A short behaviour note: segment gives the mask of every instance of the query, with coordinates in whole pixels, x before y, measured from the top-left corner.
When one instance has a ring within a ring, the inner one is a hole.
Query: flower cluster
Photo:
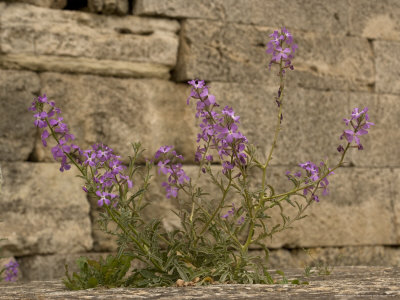
[[[368,133],[367,129],[369,129],[374,123],[369,122],[368,108],[366,106],[361,112],[358,108],[354,108],[351,114],[351,118],[349,119],[344,118],[343,120],[347,126],[351,125],[352,129],[344,130],[343,134],[339,137],[341,139],[345,138],[350,144],[354,141],[356,143],[358,150],[363,150],[363,146],[360,142],[359,136],[364,135]],[[339,145],[337,149],[340,153],[344,151],[343,145]]]
[[[112,200],[117,200],[118,195],[111,192],[113,187],[116,186],[127,185],[129,189],[133,187],[133,184],[129,177],[122,172],[127,169],[120,159],[121,157],[114,154],[111,148],[100,143],[98,144],[94,144],[91,149],[84,151],[85,160],[83,161],[83,165],[90,168],[93,175],[92,179],[95,186],[95,194],[99,197],[98,204],[99,206],[110,205]],[[88,192],[87,186],[83,186],[83,191]],[[117,205],[115,201],[113,205]]]
[[[313,182],[320,181],[319,186],[323,190],[322,195],[326,196],[328,193],[328,186],[329,182],[327,178],[328,175],[333,175],[334,173],[328,168],[324,162],[320,162],[320,168],[310,161],[298,165],[306,171],[307,177],[305,180],[306,184]],[[311,198],[318,202],[319,202],[319,197],[315,194],[316,190],[312,191],[313,186],[309,186],[303,190],[303,195],[308,195],[308,193],[311,193]]]
[[[89,192],[88,187],[90,185],[89,189],[99,197],[98,206],[109,205],[113,199],[116,206],[118,195],[111,192],[115,185],[119,186],[126,185],[130,188],[134,185],[128,176],[122,172],[127,168],[120,159],[120,156],[114,155],[112,149],[102,144],[94,144],[90,150],[82,150],[79,146],[69,143],[76,138],[70,133],[67,124],[64,123],[61,114],[61,110],[55,106],[55,102],[49,101],[45,95],[39,97],[31,104],[30,110],[36,112],[34,124],[40,128],[48,128],[50,132],[46,129],[43,130],[41,137],[43,145],[47,147],[47,138],[52,135],[56,139],[57,145],[51,149],[54,159],[61,162],[61,166],[60,171],[69,170],[72,159],[82,168],[90,169],[91,178],[89,175],[92,182],[87,182],[87,186],[83,186],[84,192]],[[46,105],[50,109],[46,112],[44,109]]]
[[[282,73],[285,74],[285,69],[290,68],[292,71],[294,68],[291,62],[294,57],[296,49],[299,47],[294,43],[293,38],[290,32],[285,28],[286,27],[281,28],[281,32],[275,31],[269,36],[272,38],[267,44],[267,48],[266,52],[269,54],[272,54],[272,58],[269,64],[269,68],[273,63],[280,64],[281,62],[285,64],[282,69]]]
[[[201,118],[200,127],[201,131],[198,135],[197,142],[204,142],[203,146],[198,146],[195,156],[195,161],[202,163],[205,160],[211,162],[213,161],[213,156],[208,154],[209,148],[217,150],[222,163],[224,174],[236,166],[246,165],[247,156],[244,151],[248,142],[247,138],[238,130],[238,126],[240,117],[235,115],[233,109],[227,106],[222,109],[221,113],[217,113],[214,108],[219,106],[215,99],[214,95],[209,94],[208,89],[203,80],[192,80],[188,82],[192,87],[189,98],[187,100],[188,105],[191,97],[197,99],[197,107],[196,118]]]
[[[166,175],[168,175],[168,181],[161,184],[166,190],[166,194],[167,198],[177,197],[179,188],[181,188],[186,182],[190,182],[190,179],[182,168],[182,163],[175,163],[176,159],[177,160],[183,161],[183,156],[176,153],[172,146],[162,146],[157,151],[155,155],[155,159],[159,159],[161,157],[160,161],[158,163],[158,173],[160,174],[161,172]]]
[[[70,133],[67,124],[63,123],[63,119],[61,116],[61,110],[55,106],[55,101],[48,101],[46,94],[34,100],[29,110],[37,112],[34,116],[35,117],[34,126],[41,128],[48,128],[50,132],[46,129],[44,129],[41,135],[41,139],[44,146],[47,147],[47,138],[52,135],[56,137],[57,145],[50,149],[55,160],[61,162],[60,171],[69,170],[71,167],[70,162],[68,158],[68,154],[82,154],[82,150],[76,145],[70,142],[75,139],[74,135]],[[48,112],[44,111],[45,106],[49,107]]]
[[[19,265],[17,261],[15,261],[11,260],[10,262],[5,265],[5,276],[4,280],[7,281],[14,281],[17,279],[18,275],[18,269]]]

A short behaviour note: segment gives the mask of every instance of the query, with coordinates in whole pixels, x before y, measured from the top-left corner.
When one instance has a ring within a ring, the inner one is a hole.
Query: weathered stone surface
[[[129,9],[129,5],[128,0],[88,0],[88,5],[89,11],[96,13],[101,13],[109,15],[114,14],[121,15],[125,15],[128,13]]]
[[[376,88],[377,92],[384,93],[400,94],[400,53],[398,50],[400,46],[400,41],[393,42],[387,41],[373,41],[375,58],[376,78]]]
[[[141,15],[154,15],[178,18],[195,18],[217,20],[221,20],[228,23],[238,23],[271,26],[280,26],[283,24],[288,27],[308,31],[334,32],[342,35],[346,34],[348,27],[347,21],[348,15],[348,1],[342,0],[333,2],[313,0],[305,2],[300,0],[291,1],[289,6],[284,0],[274,1],[252,0],[216,0],[196,1],[174,0],[165,1],[151,0],[138,0],[135,2],[134,13]]]
[[[357,0],[355,1],[349,1],[347,7],[349,18],[348,17],[350,34],[353,35],[360,36],[372,39],[377,39],[400,40],[400,3],[396,0],[369,1],[367,0]]]
[[[367,135],[360,138],[361,142],[364,147],[363,151],[352,150],[349,154],[349,160],[357,166],[366,167],[394,167],[398,168],[400,165],[400,145],[398,142],[400,138],[400,132],[393,124],[393,120],[398,120],[400,117],[400,95],[377,94],[357,93],[351,93],[349,96],[351,109],[357,107],[361,108],[368,107],[368,112],[370,119],[375,125],[370,128]]]
[[[58,9],[63,9],[67,4],[67,0],[5,0],[5,2],[12,3],[25,3],[33,5],[38,6],[49,8]]]
[[[398,200],[400,196],[399,186],[400,182],[400,168],[397,168],[393,169],[394,176],[394,180],[390,182],[390,185],[393,196],[391,199],[391,203],[394,211],[394,217],[392,221],[395,227],[396,234],[397,244],[400,244],[400,204]]]
[[[265,52],[265,45],[273,28],[200,20],[185,20],[182,25],[181,38],[181,43],[175,77],[181,81],[196,78],[214,81],[247,82],[261,82],[269,84],[274,81],[275,70],[267,71],[268,58]],[[306,76],[327,77],[331,80],[321,80],[312,84],[311,88],[328,89],[337,87],[341,89],[366,90],[369,85],[373,84],[375,79],[374,75],[373,53],[366,39],[333,35],[310,33],[297,34],[293,32],[299,48],[295,58],[295,71]],[[305,88],[309,80],[297,80]],[[348,83],[340,88],[340,83],[344,81]],[[333,80],[332,84],[328,83]]]
[[[235,284],[187,287],[152,288],[146,289],[137,288],[93,289],[78,291],[68,291],[60,281],[35,281],[25,284],[19,282],[10,284],[0,283],[0,299],[51,299],[75,299],[90,298],[113,299],[119,298],[130,299],[144,298],[149,299],[175,299],[179,300],[196,298],[209,299],[324,299],[347,299],[352,298],[375,299],[392,299],[400,296],[400,288],[398,284],[398,278],[400,274],[400,268],[376,267],[338,267],[331,276],[316,276],[304,277],[302,269],[294,269],[284,270],[288,279],[299,279],[309,281],[307,285],[282,284],[270,285],[239,285]],[[277,275],[273,275],[278,280],[282,279]]]
[[[40,71],[47,70],[52,70],[77,73],[91,73],[118,76],[156,77],[167,78],[169,70],[175,65],[178,45],[178,38],[176,34],[180,26],[176,21],[168,20],[141,18],[132,16],[124,18],[115,18],[73,11],[60,11],[24,5],[7,5],[0,13],[0,65],[12,68],[27,68]]]
[[[8,240],[0,242],[3,247],[4,255],[12,254],[16,256],[38,254],[65,253],[71,253],[90,250],[92,246],[91,227],[89,216],[89,206],[84,193],[81,189],[80,179],[76,178],[77,172],[69,171],[64,174],[59,171],[57,164],[39,163],[2,162],[2,167],[4,182],[1,194],[0,209],[0,218],[4,220],[0,225],[1,235]]]
[[[32,112],[28,111],[28,108],[33,99],[38,93],[40,88],[39,77],[35,73],[23,71],[0,70],[0,151],[0,156],[1,160],[10,161],[27,160],[33,148],[36,132],[33,122]]]
[[[1,164],[0,167],[0,192],[2,187],[3,182],[3,178],[1,168]]]
[[[370,246],[351,246],[349,247],[321,247],[306,249],[280,249],[270,250],[270,254],[268,262],[268,266],[275,269],[294,267],[296,268],[301,267],[303,268],[307,266],[314,267],[314,271],[318,271],[318,266],[327,267],[331,270],[336,268],[338,266],[375,266],[398,267],[400,266],[400,247]],[[260,255],[259,251],[255,250],[251,252]]]
[[[190,89],[186,86],[156,79],[148,80],[121,79],[104,77],[63,75],[52,73],[45,73],[41,75],[42,87],[42,93],[46,93],[61,108],[65,122],[69,125],[70,131],[77,136],[77,142],[82,148],[87,149],[94,143],[103,142],[111,147],[126,160],[128,155],[133,155],[131,143],[141,141],[143,146],[146,150],[145,156],[151,158],[161,145],[175,145],[177,151],[183,154],[185,158],[192,159],[195,149],[194,114],[191,108],[186,106],[186,99]],[[36,155],[39,160],[47,159],[52,160],[50,151],[41,145],[39,138],[36,150]]]

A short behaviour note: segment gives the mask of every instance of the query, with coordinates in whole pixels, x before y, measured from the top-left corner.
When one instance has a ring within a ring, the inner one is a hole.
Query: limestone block
[[[376,72],[376,88],[377,92],[383,93],[400,94],[400,70],[399,72],[400,64],[400,54],[398,50],[400,46],[400,41],[390,42],[392,41],[374,41],[373,44],[374,45]]]
[[[92,73],[105,75],[120,76],[169,78],[169,70],[175,66],[177,54],[178,42],[177,32],[180,26],[176,21],[168,20],[141,18],[131,16],[124,18],[116,18],[73,11],[60,11],[24,5],[20,5],[9,5],[0,12],[0,64],[8,68],[24,68],[41,71],[47,70],[74,73]],[[38,18],[42,22],[37,22]]]
[[[0,203],[1,211],[0,218],[4,220],[0,225],[0,232],[7,240],[1,242],[5,255],[10,254],[17,256],[39,254],[64,253],[72,253],[90,250],[92,246],[91,227],[89,216],[89,206],[85,194],[81,189],[81,180],[75,177],[78,173],[72,170],[64,173],[59,172],[57,164],[46,163],[1,162],[4,179]]]
[[[367,167],[400,167],[400,149],[398,141],[400,138],[400,134],[397,126],[393,126],[394,122],[400,118],[400,95],[379,94],[379,95],[363,93],[351,93],[349,96],[351,109],[357,107],[361,108],[368,107],[368,112],[370,119],[375,125],[370,128],[368,135],[360,137],[361,141],[364,147],[363,151],[354,150],[349,153],[349,158],[356,166]]]
[[[354,1],[349,1],[348,6],[349,24],[349,28],[351,35],[362,36],[371,39],[375,39],[400,40],[400,3],[396,0],[371,1],[365,0],[358,0]]]
[[[0,159],[6,161],[10,161],[27,160],[33,148],[36,132],[33,122],[32,112],[28,111],[31,102],[38,93],[40,88],[39,77],[33,72],[22,71],[0,70],[0,151]]]
[[[49,8],[58,9],[63,9],[67,4],[67,0],[5,0],[5,2],[12,3],[25,3],[33,5],[38,6]]]
[[[306,249],[278,249],[270,251],[269,262],[268,267],[278,269],[295,267],[296,268],[303,268],[307,266],[314,267],[314,271],[317,271],[316,267],[320,264],[329,267],[334,273],[337,266],[375,266],[400,267],[400,249],[397,247],[373,246],[350,246],[348,247],[321,247]],[[256,250],[251,253],[261,255],[259,251]],[[307,250],[309,254],[305,251]]]
[[[268,57],[265,52],[268,36],[274,29],[270,27],[253,26],[231,23],[227,24],[216,21],[194,20],[185,20],[182,25],[181,38],[181,44],[178,63],[174,74],[178,80],[186,80],[194,78],[199,78],[214,81],[245,82],[261,82],[269,84],[275,81],[276,68],[268,72]],[[310,79],[297,79],[300,85],[306,88],[331,89],[338,86],[339,89],[364,90],[375,81],[373,54],[367,40],[359,38],[313,33],[303,33],[292,31],[299,48],[294,61],[295,71],[290,73],[298,73],[298,77],[304,76],[318,79],[318,81],[310,83]],[[345,87],[339,87],[342,82],[346,82]],[[288,74],[289,82],[292,74]],[[327,77],[324,81],[321,77]]]
[[[124,15],[128,14],[129,9],[129,5],[128,0],[88,0],[88,5],[89,11],[96,13],[101,13],[109,15],[114,14],[120,15]]]
[[[186,86],[156,79],[146,80],[122,79],[92,76],[84,76],[64,75],[53,73],[45,73],[41,75],[42,85],[42,93],[46,93],[61,108],[65,122],[69,125],[70,131],[78,137],[76,143],[86,150],[94,143],[102,142],[108,145],[126,161],[128,156],[133,154],[131,143],[140,141],[146,151],[144,156],[151,158],[159,147],[165,145],[175,145],[178,152],[182,153],[187,160],[193,159],[195,150],[194,113],[192,109],[186,105],[186,99],[190,89]],[[38,160],[52,160],[50,150],[43,147],[39,138],[37,142],[36,153]]]
[[[141,15],[151,15],[164,16],[178,18],[195,18],[217,20],[222,20],[226,22],[233,23],[249,24],[271,26],[282,26],[283,23],[286,27],[309,31],[335,32],[341,35],[345,35],[347,31],[348,5],[347,1],[342,0],[333,2],[313,0],[305,2],[300,0],[291,1],[289,6],[286,1],[281,0],[277,1],[250,0],[216,0],[196,1],[174,0],[165,1],[151,0],[136,0],[133,13]]]

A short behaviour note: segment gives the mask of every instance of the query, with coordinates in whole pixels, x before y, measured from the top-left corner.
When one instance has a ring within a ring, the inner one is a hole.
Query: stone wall
[[[268,71],[265,45],[271,32],[284,24],[292,32],[300,48],[294,61],[295,71],[288,73],[284,126],[269,176],[280,191],[287,184],[284,172],[307,160],[337,159],[338,137],[343,129],[342,119],[355,107],[368,106],[371,120],[376,124],[365,139],[365,151],[349,154],[349,167],[338,170],[332,178],[330,194],[311,207],[307,218],[298,223],[295,229],[278,235],[267,245],[272,248],[271,267],[298,267],[309,260],[301,249],[311,248],[315,259],[335,265],[400,265],[400,196],[396,188],[400,185],[400,159],[398,123],[400,119],[400,3],[396,0],[279,1],[261,0],[212,0],[200,1],[178,0],[93,0],[83,1],[61,0],[9,0],[0,2],[0,162],[3,176],[0,203],[0,236],[8,239],[0,242],[5,256],[14,256],[20,262],[24,279],[50,279],[62,276],[64,262],[72,263],[82,253],[96,257],[116,250],[112,239],[98,231],[96,223],[97,207],[82,192],[75,171],[60,173],[48,150],[43,148],[27,107],[35,96],[45,93],[62,108],[65,120],[83,148],[100,141],[110,145],[125,158],[130,152],[130,142],[141,140],[150,157],[161,145],[171,144],[184,155],[187,173],[195,174],[194,155],[197,130],[193,107],[185,105],[190,90],[184,81],[197,77],[208,81],[220,104],[232,106],[241,118],[242,132],[264,152],[272,144],[275,115],[274,95],[277,89],[275,71]],[[179,225],[170,210],[175,204],[166,198],[157,178],[149,197],[158,203],[149,215],[162,217],[164,226],[169,229]]]

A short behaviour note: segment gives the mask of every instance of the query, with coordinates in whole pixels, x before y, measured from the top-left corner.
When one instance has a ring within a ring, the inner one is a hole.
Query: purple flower
[[[272,55],[272,57],[269,63],[269,69],[274,63],[279,64],[283,61],[283,67],[281,70],[283,76],[285,73],[285,69],[289,68],[289,69],[293,70],[294,68],[291,62],[294,58],[295,52],[298,48],[297,44],[293,44],[293,37],[289,31],[283,26],[280,33],[276,31],[270,35],[271,39],[267,44],[267,48],[266,53]],[[289,47],[283,47],[285,42]]]
[[[109,194],[105,192],[100,191],[96,191],[96,195],[101,198],[98,201],[98,206],[102,207],[104,204],[105,203],[106,205],[110,205],[110,199],[108,198],[109,196]]]
[[[322,190],[322,195],[325,196],[328,194],[328,188],[329,182],[327,176],[335,174],[325,165],[324,161],[320,163],[320,167],[309,161],[298,165],[305,170],[308,178],[305,179],[305,184],[309,184],[310,182],[314,182],[319,181],[318,185],[321,185],[317,188]],[[314,184],[303,189],[303,195],[306,196],[310,193],[312,193],[310,197],[319,203],[319,197],[315,194],[316,190],[313,193],[313,189],[315,188]],[[294,176],[300,177],[302,173],[298,172]]]
[[[292,53],[291,52],[291,49],[287,48],[283,49],[280,47],[276,47],[274,56],[271,58],[275,61],[278,62],[282,59],[284,59],[288,58],[288,54]]]
[[[96,165],[95,158],[96,160],[96,153],[91,150],[86,150],[84,154],[84,155],[86,158],[86,160],[84,162],[85,165],[88,165],[92,167],[95,167]]]
[[[166,191],[166,196],[168,199],[172,197],[176,198],[178,193],[178,188],[173,186],[172,186],[166,182],[164,182],[163,181],[162,186],[165,187]]]
[[[358,108],[354,108],[351,114],[351,118],[348,119],[344,118],[343,120],[347,126],[351,126],[353,128],[344,130],[340,138],[341,139],[345,138],[350,145],[354,141],[358,150],[363,150],[363,147],[360,141],[359,137],[368,133],[367,129],[368,129],[375,124],[369,121],[368,109],[366,106],[361,112]],[[341,145],[336,149],[340,152],[344,152],[344,147]]]
[[[34,121],[34,125],[37,127],[41,128],[45,128],[47,125],[45,121],[43,119],[42,115],[43,115],[42,113],[39,113],[34,115],[34,117],[37,119]]]
[[[158,159],[162,154],[166,154],[174,147],[170,146],[161,146],[157,151],[155,155],[155,159]]]
[[[292,45],[293,39],[293,38],[290,32],[284,27],[281,29],[284,36],[284,39],[286,43],[290,45],[291,43]]]
[[[187,99],[187,104],[189,105],[190,98],[192,97],[196,98],[202,97],[203,97],[200,92],[199,94],[199,89],[203,89],[204,91],[206,93],[208,92],[204,82],[205,81],[196,79],[194,80],[188,81],[188,82],[192,87],[190,94],[190,95]],[[206,88],[204,89],[202,88]]]
[[[10,262],[5,265],[5,276],[4,280],[7,281],[14,281],[17,279],[18,275],[18,269],[19,265],[17,261],[10,260]]]
[[[173,197],[177,197],[180,187],[190,181],[190,179],[184,171],[181,163],[173,163],[177,160],[183,160],[183,156],[177,154],[175,150],[173,150],[172,146],[163,146],[156,152],[155,156],[156,160],[161,154],[165,155],[165,160],[160,160],[157,165],[158,167],[158,174],[162,173],[168,176],[168,182],[164,182],[162,185],[166,190],[166,194],[167,198]]]
[[[46,139],[50,136],[49,132],[46,130],[44,130],[41,135],[41,140],[44,147],[47,147],[47,143]]]
[[[159,161],[158,164],[158,174],[160,174],[160,172],[161,172],[166,175],[167,175],[167,174],[172,172],[171,168],[170,170],[168,163],[169,165],[170,160],[166,159],[168,160],[163,161]]]

